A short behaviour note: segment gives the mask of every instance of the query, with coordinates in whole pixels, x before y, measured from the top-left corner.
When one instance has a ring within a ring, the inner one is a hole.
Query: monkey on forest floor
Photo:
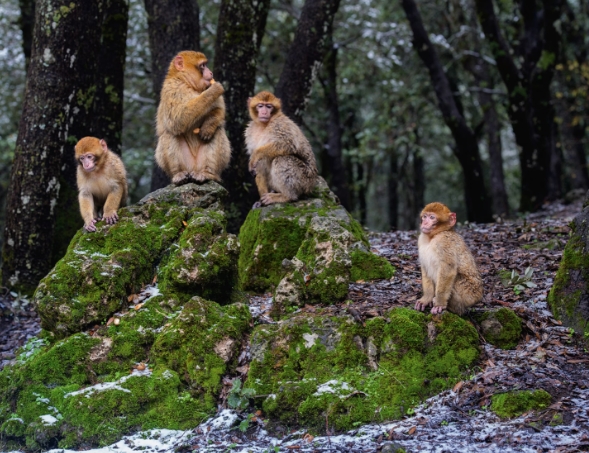
[[[191,51],[182,51],[172,60],[161,91],[160,102],[157,113],[156,126],[158,141],[155,153],[156,162],[171,179],[174,184],[180,185],[190,181],[203,182],[209,180],[220,181],[221,172],[228,166],[231,155],[230,143],[224,129],[225,116],[224,89],[221,83],[213,81],[213,74],[207,66],[207,59],[203,53]]]
[[[245,137],[248,154],[250,155],[249,170],[255,178],[260,198],[254,207],[297,200],[300,196],[311,192],[316,185],[317,169],[315,159],[310,143],[296,124],[281,112],[281,101],[271,93],[263,90],[248,100],[249,112],[252,120],[245,131]]]
[[[78,164],[77,169],[77,183],[79,194],[79,203],[81,215],[84,221],[84,230],[91,232],[96,231],[95,223],[102,218],[109,224],[115,224],[118,220],[118,208],[126,205],[128,189],[125,167],[119,156],[109,150],[105,141],[94,137],[84,137],[75,145],[75,156]]]
[[[421,268],[423,295],[415,305],[416,310],[424,311],[427,306],[434,304],[431,311],[434,315],[441,313],[446,309],[461,316],[471,306],[481,301],[483,294],[483,283],[473,256],[461,236],[453,229],[456,222],[456,214],[450,211],[446,205],[437,202],[426,205],[421,214],[421,233],[418,240],[419,257]]]

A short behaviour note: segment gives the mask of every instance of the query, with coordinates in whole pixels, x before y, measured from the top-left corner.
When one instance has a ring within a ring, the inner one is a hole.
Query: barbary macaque
[[[84,229],[89,232],[96,231],[95,223],[102,219],[109,225],[115,224],[118,220],[117,209],[126,205],[128,189],[125,167],[119,156],[109,150],[105,140],[92,137],[84,137],[75,145],[75,157],[77,161],[77,183],[79,195],[79,203],[81,215],[84,221]]]
[[[180,185],[191,181],[202,182],[209,180],[221,181],[221,173],[228,166],[231,155],[230,143],[224,129],[225,116],[224,89],[222,84],[213,80],[213,74],[207,65],[208,61],[203,53],[192,51],[182,51],[176,55],[170,64],[168,72],[162,88],[156,121],[156,130],[158,141],[155,157],[157,163],[171,179],[172,183]]]
[[[281,111],[281,101],[270,92],[263,91],[248,100],[249,112],[252,120],[245,131],[245,137],[248,154],[250,155],[249,170],[255,178],[256,183],[260,197],[260,201],[255,203],[255,207],[296,200],[312,191],[316,184],[317,170],[315,159],[310,143],[296,124]]]
[[[442,313],[446,309],[461,316],[470,307],[482,300],[483,292],[483,282],[472,254],[462,238],[454,229],[456,222],[456,215],[445,205],[438,202],[433,202],[424,207],[421,214],[421,233],[418,240],[419,257],[421,268],[423,295],[417,302],[415,306],[417,310],[424,311],[427,306],[433,305],[431,312],[435,314]]]

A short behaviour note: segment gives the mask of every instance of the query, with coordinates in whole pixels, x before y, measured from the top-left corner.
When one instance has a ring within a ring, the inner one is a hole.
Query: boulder
[[[228,192],[214,181],[202,185],[188,184],[177,187],[172,185],[149,194],[137,204],[120,210],[118,223],[110,227],[100,221],[96,232],[90,233],[79,231],[73,239],[66,254],[40,283],[34,295],[34,301],[41,319],[42,328],[61,338],[107,320],[112,314],[128,305],[129,298],[143,287],[156,279],[161,290],[178,293],[177,297],[187,300],[195,294],[222,303],[228,302],[237,277],[236,261],[239,251],[236,237],[225,232],[225,217],[220,204]]]
[[[318,313],[291,316],[275,324],[255,326],[252,334],[250,350],[252,359],[245,387],[254,389],[257,395],[267,395],[259,402],[268,419],[291,426],[299,425],[314,431],[325,431],[326,421],[330,429],[347,430],[358,424],[400,418],[411,408],[430,396],[452,387],[460,378],[462,374],[479,356],[478,334],[472,325],[454,314],[447,312],[440,316],[426,315],[413,309],[395,308],[383,317],[370,318],[363,326],[347,316],[335,317]]]
[[[340,204],[323,179],[318,177],[317,187],[311,196],[293,203],[277,204],[255,209],[250,212],[240,231],[239,281],[241,289],[256,292],[274,291],[274,316],[278,317],[294,307],[306,304],[330,304],[342,300],[347,294],[349,281],[389,278],[393,275],[394,269],[387,260],[372,253],[365,233],[360,225]]]

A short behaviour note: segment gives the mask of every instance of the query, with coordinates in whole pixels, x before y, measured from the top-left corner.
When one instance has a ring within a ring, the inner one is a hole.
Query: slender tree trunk
[[[74,3],[65,4],[60,0],[39,0],[36,4],[36,22],[24,102],[17,140],[7,203],[7,216],[4,234],[2,284],[28,293],[48,271],[55,258],[51,253],[56,227],[71,231],[82,224],[73,202],[60,211],[63,200],[75,198],[76,189],[74,180],[75,166],[73,146],[78,139],[94,131],[96,98],[106,94],[96,92],[98,81],[106,75],[99,66],[100,59],[89,49],[100,49],[103,34],[102,23],[108,0],[98,0],[81,5]],[[55,20],[56,11],[60,12],[59,21]]]
[[[343,131],[340,120],[339,103],[337,89],[337,49],[330,40],[330,49],[327,53],[325,60],[324,67],[326,75],[326,79],[323,84],[329,113],[328,134],[328,141],[326,146],[327,164],[331,178],[328,181],[344,207],[348,210],[350,209],[350,202],[349,191],[346,172],[342,156],[342,135]]]
[[[225,95],[227,110],[226,130],[232,147],[232,159],[229,167],[222,175],[224,183],[230,194],[230,205],[228,209],[228,230],[237,232],[258,196],[253,178],[248,171],[249,158],[246,152],[244,137],[244,130],[250,118],[247,107],[247,100],[253,93],[255,87],[256,63],[269,9],[270,0],[254,0],[239,2],[222,0],[218,21],[214,71],[216,79],[223,83],[226,90]]]
[[[413,210],[412,215],[413,222],[415,222],[418,218],[421,211],[425,205],[425,167],[422,153],[417,147],[413,152],[413,178],[414,182],[413,195],[413,205],[415,209]]]
[[[560,37],[554,23],[559,19],[562,0],[544,0],[542,15],[536,8],[536,2],[522,2],[522,15],[524,23],[524,33],[517,51],[511,49],[501,33],[494,9],[492,0],[475,0],[478,17],[485,35],[490,44],[500,74],[509,94],[509,104],[508,111],[517,143],[520,147],[521,187],[520,211],[534,211],[540,208],[546,198],[555,194],[558,186],[554,172],[558,167],[553,149],[554,143],[553,111],[551,102],[550,85],[558,55]],[[543,17],[544,34],[540,37],[540,17]],[[522,63],[518,69],[513,54]],[[549,176],[552,158],[553,176]]]
[[[279,81],[276,87],[276,94],[281,100],[284,113],[296,122],[300,124],[317,70],[323,61],[326,50],[326,42],[331,33],[334,18],[341,0],[306,0],[300,16],[294,38],[289,50]]]
[[[144,0],[145,7],[148,18],[148,26],[149,42],[152,58],[152,79],[153,89],[158,105],[161,88],[171,61],[176,54],[183,50],[199,50],[200,44],[199,6],[196,0]],[[151,184],[151,191],[164,187],[170,183],[169,179],[160,167],[154,162]]]
[[[414,0],[401,0],[404,9],[413,33],[413,46],[428,69],[444,120],[451,131],[456,144],[454,152],[462,167],[463,171],[467,216],[469,221],[488,222],[492,220],[490,201],[485,187],[481,160],[475,135],[462,116],[454,99],[450,84],[439,59],[437,52],[431,43]]]
[[[19,5],[21,13],[19,24],[22,32],[23,39],[22,44],[25,57],[25,66],[28,71],[28,69],[30,62],[33,34],[35,15],[35,0],[19,0]]]
[[[388,187],[388,205],[389,229],[394,231],[394,230],[398,229],[399,223],[398,215],[399,203],[398,181],[399,177],[398,160],[396,151],[393,149],[389,152],[390,168],[389,176],[387,181]]]
[[[495,105],[495,102],[490,92],[494,87],[494,82],[490,74],[490,68],[481,58],[466,65],[473,75],[480,90],[478,94],[479,102],[483,111],[484,125],[489,155],[490,171],[490,188],[492,200],[493,212],[496,216],[505,217],[510,215],[510,211],[504,177],[502,151],[500,135],[501,125]]]

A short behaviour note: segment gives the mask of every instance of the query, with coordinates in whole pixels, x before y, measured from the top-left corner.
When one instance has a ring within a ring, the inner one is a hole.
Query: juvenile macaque
[[[294,122],[281,112],[281,101],[271,93],[263,91],[248,100],[248,108],[252,119],[245,132],[245,137],[248,153],[250,155],[249,170],[255,178],[260,198],[254,207],[282,202],[295,201],[302,195],[310,193],[316,184],[317,171],[315,158],[310,144],[300,129]]]
[[[75,145],[75,157],[77,161],[77,183],[79,194],[79,203],[81,215],[84,221],[84,229],[90,232],[96,231],[95,223],[102,218],[109,224],[115,224],[118,220],[118,208],[126,205],[128,189],[125,167],[119,156],[109,150],[105,141],[94,137],[84,137]]]
[[[172,61],[162,88],[159,107],[157,112],[156,129],[158,140],[155,156],[156,161],[171,179],[174,184],[180,185],[190,181],[203,182],[207,180],[221,181],[220,175],[229,164],[231,153],[230,144],[224,129],[225,114],[224,91],[223,84],[213,81],[213,74],[207,66],[207,59],[204,54],[192,51],[181,51]]]
[[[450,311],[459,315],[463,314],[467,308],[482,300],[483,292],[483,283],[472,254],[466,245],[462,237],[453,229],[456,222],[456,214],[450,211],[446,205],[436,202],[426,205],[421,214],[421,233],[418,240],[419,258],[421,265],[423,296],[415,305],[416,309],[422,311],[433,303],[432,314],[442,313],[446,308]]]

